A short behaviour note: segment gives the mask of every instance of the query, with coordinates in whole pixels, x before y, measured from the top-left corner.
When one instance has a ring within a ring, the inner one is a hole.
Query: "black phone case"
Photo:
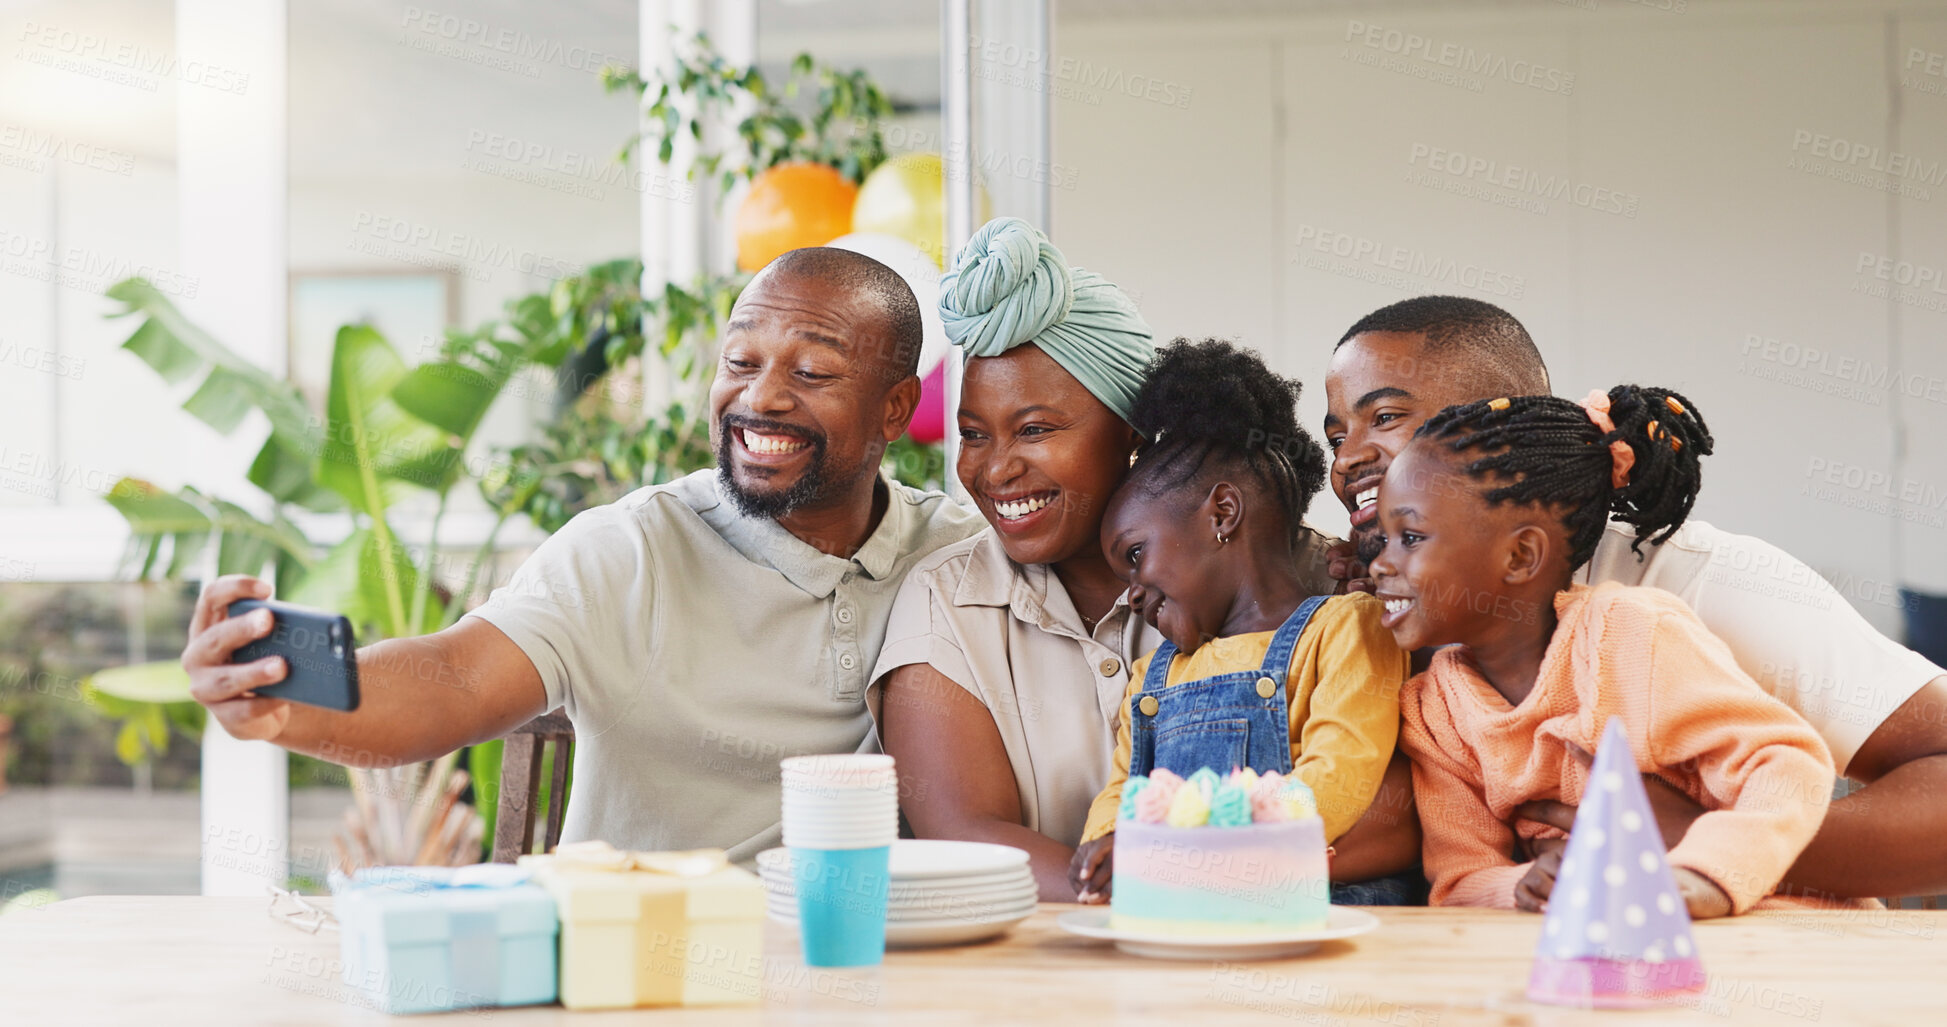
[[[229,662],[238,665],[271,656],[283,656],[287,666],[287,677],[278,683],[254,688],[254,694],[349,712],[356,709],[360,702],[353,628],[347,617],[268,600],[242,599],[229,604],[228,615],[235,618],[260,608],[270,609],[276,620],[272,632],[237,649]]]

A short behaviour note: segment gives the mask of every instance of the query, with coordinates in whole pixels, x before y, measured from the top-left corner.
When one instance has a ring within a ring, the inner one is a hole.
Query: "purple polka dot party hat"
[[[1536,1002],[1583,1007],[1630,1008],[1670,1004],[1705,990],[1706,978],[1691,935],[1691,921],[1667,860],[1667,855],[1621,721],[1612,717],[1605,728],[1547,907],[1527,994]]]

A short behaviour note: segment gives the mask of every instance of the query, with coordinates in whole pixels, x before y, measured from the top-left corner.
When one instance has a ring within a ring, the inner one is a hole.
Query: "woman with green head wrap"
[[[917,836],[999,842],[1028,850],[1044,900],[1073,901],[1067,870],[1091,801],[1109,777],[1116,717],[1132,662],[1162,640],[1125,602],[1124,583],[1107,562],[1098,539],[1105,505],[1125,474],[1140,438],[1126,419],[1155,351],[1150,330],[1126,294],[1098,274],[1069,266],[1058,248],[1023,220],[1002,217],[980,228],[941,283],[941,314],[949,339],[962,348],[966,367],[957,421],[962,445],[955,472],[991,528],[916,564],[896,601],[868,696],[884,743],[901,767],[902,806]]]

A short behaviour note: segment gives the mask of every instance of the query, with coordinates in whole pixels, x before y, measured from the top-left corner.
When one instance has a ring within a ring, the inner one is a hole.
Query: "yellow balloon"
[[[911,153],[892,158],[873,171],[861,185],[853,211],[853,232],[890,234],[911,242],[944,268],[945,210],[943,159],[939,153]],[[989,205],[984,191],[976,185],[976,227],[986,220]]]

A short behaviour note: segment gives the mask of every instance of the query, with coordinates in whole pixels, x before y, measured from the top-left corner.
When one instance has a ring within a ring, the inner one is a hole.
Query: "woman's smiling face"
[[[960,481],[987,521],[995,527],[1008,557],[1020,564],[1054,564],[1097,545],[1105,505],[1126,472],[1137,439],[1134,430],[1040,348],[1028,343],[996,356],[967,361],[957,419],[962,443],[956,467]]]

